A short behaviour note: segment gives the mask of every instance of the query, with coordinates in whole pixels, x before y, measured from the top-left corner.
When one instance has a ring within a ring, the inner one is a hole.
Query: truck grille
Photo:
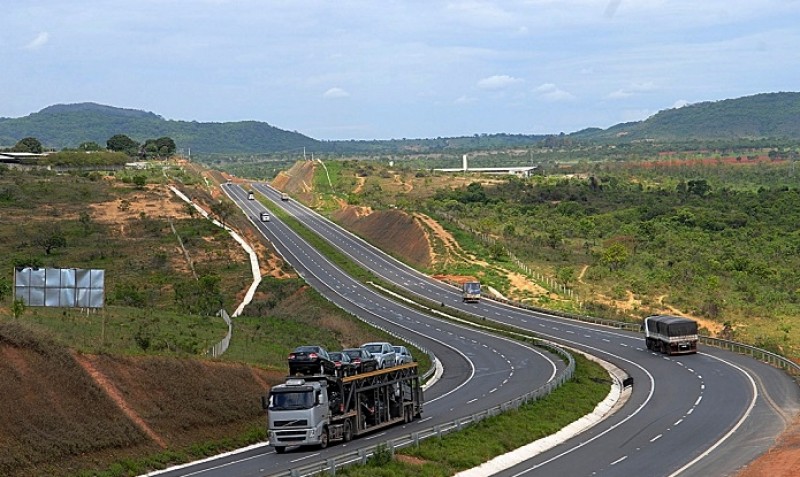
[[[295,420],[279,420],[273,421],[273,426],[276,427],[299,426],[304,426],[304,427],[308,425],[308,421],[305,419],[297,419]]]
[[[295,431],[275,431],[274,434],[279,442],[301,442],[307,439],[307,430],[297,430]]]

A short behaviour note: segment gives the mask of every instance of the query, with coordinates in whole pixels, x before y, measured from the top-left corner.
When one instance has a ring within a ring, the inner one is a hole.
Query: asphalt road
[[[275,474],[312,461],[320,461],[346,451],[350,451],[474,414],[519,397],[554,379],[558,370],[565,369],[565,363],[558,357],[536,348],[429,316],[392,300],[351,278],[302,240],[275,216],[267,223],[260,222],[260,213],[265,208],[256,201],[247,200],[247,192],[236,186],[224,186],[225,190],[242,209],[282,255],[308,283],[329,300],[358,317],[390,332],[402,336],[433,353],[445,368],[441,378],[424,392],[425,403],[422,417],[407,425],[396,426],[354,440],[347,444],[337,443],[326,449],[289,448],[285,454],[279,456],[269,447],[262,447],[158,473],[162,476],[202,476],[206,477],[231,476],[259,476]]]
[[[271,206],[283,208],[350,257],[382,278],[428,299],[499,322],[530,330],[564,344],[587,351],[615,364],[629,373],[635,382],[630,400],[622,410],[591,430],[552,450],[531,458],[500,475],[628,476],[632,475],[663,476],[719,476],[730,475],[770,447],[775,438],[800,409],[800,392],[794,381],[778,370],[749,358],[705,346],[695,355],[669,357],[648,351],[640,334],[621,331],[515,308],[488,300],[475,304],[463,304],[458,290],[414,271],[293,200],[281,201],[278,193],[265,184],[254,184],[255,189],[274,202]],[[525,367],[519,362],[516,369]]]

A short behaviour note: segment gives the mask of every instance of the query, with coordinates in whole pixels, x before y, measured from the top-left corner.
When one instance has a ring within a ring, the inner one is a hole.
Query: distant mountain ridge
[[[704,140],[723,139],[756,139],[769,138],[800,139],[800,92],[780,92],[753,95],[740,98],[692,104],[682,107],[663,110],[643,121],[619,124],[604,130],[595,128],[583,130],[569,135],[575,139],[600,141],[617,140],[641,140],[650,139],[662,141]]]
[[[151,112],[90,103],[60,104],[47,107],[36,113],[20,118],[0,118],[0,146],[6,147],[11,146],[24,137],[36,137],[44,146],[59,149],[78,146],[81,142],[92,141],[104,146],[109,138],[117,134],[124,134],[139,142],[166,136],[171,137],[179,148],[190,149],[194,153],[269,153],[317,145],[319,141],[296,132],[285,131],[263,122],[249,121],[218,123],[207,123],[167,120]]]
[[[152,112],[88,103],[52,105],[22,118],[0,118],[0,147],[10,147],[24,137],[36,137],[46,147],[58,149],[76,146],[83,142],[93,141],[103,146],[114,134],[124,134],[139,142],[166,136],[173,138],[178,148],[201,154],[227,153],[232,154],[252,154],[294,151],[307,148],[309,152],[350,153],[419,153],[497,149],[532,146],[542,142],[552,135],[488,134],[448,138],[379,140],[321,141],[299,133],[283,130],[260,121],[244,121],[223,123],[167,120]],[[682,107],[663,110],[643,121],[618,124],[606,129],[589,128],[566,135],[575,143],[627,142],[640,140],[669,141],[760,139],[800,139],[800,92],[777,92],[689,105]]]

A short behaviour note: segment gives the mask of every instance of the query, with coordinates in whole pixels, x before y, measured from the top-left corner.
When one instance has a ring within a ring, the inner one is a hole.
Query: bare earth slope
[[[425,268],[431,265],[431,247],[426,237],[425,231],[413,217],[399,210],[374,211],[362,214],[362,209],[351,206],[347,206],[334,213],[334,219],[348,229],[362,236],[380,248],[400,257],[419,268]]]
[[[9,477],[39,475],[57,476],[72,473],[92,462],[101,470],[112,461],[213,439],[230,431],[241,432],[263,424],[259,397],[270,384],[282,377],[245,366],[194,360],[157,357],[123,357],[74,354],[51,340],[33,333],[14,323],[2,323],[0,327],[0,380],[3,384],[3,397],[0,401],[0,474]]]

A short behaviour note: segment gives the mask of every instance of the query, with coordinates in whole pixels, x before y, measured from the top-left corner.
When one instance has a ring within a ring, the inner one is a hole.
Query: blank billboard
[[[104,291],[105,271],[97,269],[70,269],[17,267],[14,274],[14,293],[15,299],[21,299],[27,306],[101,308],[104,306]]]

